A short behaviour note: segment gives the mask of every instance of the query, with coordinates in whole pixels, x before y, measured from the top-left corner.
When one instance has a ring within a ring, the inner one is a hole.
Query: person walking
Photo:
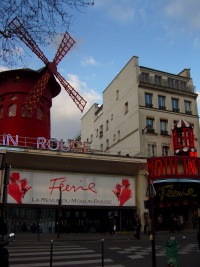
[[[151,227],[150,228],[151,224],[151,220],[148,214],[146,213],[145,212],[144,219],[144,234],[149,234],[150,229]]]
[[[139,240],[140,239],[141,225],[141,221],[138,215],[136,215],[135,222],[136,228],[136,232],[134,236],[135,237]]]

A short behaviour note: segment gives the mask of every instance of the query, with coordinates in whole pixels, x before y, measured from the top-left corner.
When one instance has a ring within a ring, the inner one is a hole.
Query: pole
[[[156,256],[155,239],[155,223],[154,206],[154,196],[156,195],[156,191],[155,190],[152,182],[150,178],[148,176],[148,193],[146,195],[148,194],[149,202],[149,214],[151,221],[151,233],[150,237],[152,249],[152,267],[156,267]]]
[[[38,218],[37,225],[38,239],[38,243],[40,240],[40,207],[38,210]]]
[[[3,190],[3,196],[2,200],[3,204],[3,216],[5,227],[4,235],[8,234],[7,233],[7,199],[8,191],[8,187],[10,176],[11,166],[6,163],[5,166],[4,173]]]
[[[102,239],[102,267],[104,267],[104,239]]]
[[[60,234],[60,214],[62,217],[62,186],[60,186],[59,190],[59,194],[58,209],[58,214],[57,229],[57,237],[59,240]]]
[[[52,267],[53,259],[53,240],[51,240],[50,254],[50,267]]]

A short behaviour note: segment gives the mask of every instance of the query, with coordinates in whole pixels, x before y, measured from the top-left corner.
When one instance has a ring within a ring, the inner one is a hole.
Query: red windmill
[[[71,48],[75,42],[67,32],[65,34],[62,40],[54,59],[53,62],[49,62],[48,60],[29,34],[23,26],[19,19],[16,17],[10,22],[9,27],[13,33],[15,33],[34,53],[44,62],[46,66],[46,70],[43,75],[38,81],[35,85],[33,89],[27,94],[24,103],[23,101],[23,106],[32,114],[40,101],[40,99],[44,92],[46,88],[48,82],[51,76],[55,75],[74,102],[81,111],[82,112],[87,102],[80,95],[60,74],[57,70],[57,65]]]

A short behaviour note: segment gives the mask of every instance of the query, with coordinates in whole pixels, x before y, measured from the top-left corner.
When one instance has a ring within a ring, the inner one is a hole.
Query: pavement
[[[94,240],[98,241],[107,240],[136,240],[134,236],[134,232],[132,231],[120,231],[122,232],[117,232],[113,235],[111,235],[103,233],[59,233],[61,234],[53,233],[29,233],[31,232],[25,233],[17,233],[15,234],[16,242],[47,242],[52,240],[56,242],[57,241],[90,241]],[[184,230],[173,233],[172,233],[168,231],[162,231],[156,232],[155,236],[155,240],[158,239],[169,240],[171,237],[176,239],[183,238],[189,238],[196,237],[197,235],[197,229],[192,229],[188,230]],[[144,234],[145,233],[141,233],[140,239],[143,240],[150,240],[149,236]]]

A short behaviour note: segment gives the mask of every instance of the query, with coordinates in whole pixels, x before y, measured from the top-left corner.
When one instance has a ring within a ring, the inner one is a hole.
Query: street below
[[[73,240],[60,240],[39,242],[27,240],[16,241],[8,246],[10,254],[10,267],[23,267],[27,266],[32,267],[57,267],[72,266],[81,267],[104,267],[108,266],[117,267],[140,267],[144,266],[148,267],[152,266],[152,253],[151,241],[144,237],[140,240],[135,240],[131,235],[130,238],[118,239],[116,234],[116,237],[106,239],[106,236],[102,239]],[[177,260],[180,267],[200,267],[200,252],[195,234],[190,236],[183,233],[179,235],[176,239],[178,246],[178,251]],[[159,237],[156,240],[156,267],[163,267],[167,266],[167,258],[165,248],[166,241],[170,238],[171,234]]]

